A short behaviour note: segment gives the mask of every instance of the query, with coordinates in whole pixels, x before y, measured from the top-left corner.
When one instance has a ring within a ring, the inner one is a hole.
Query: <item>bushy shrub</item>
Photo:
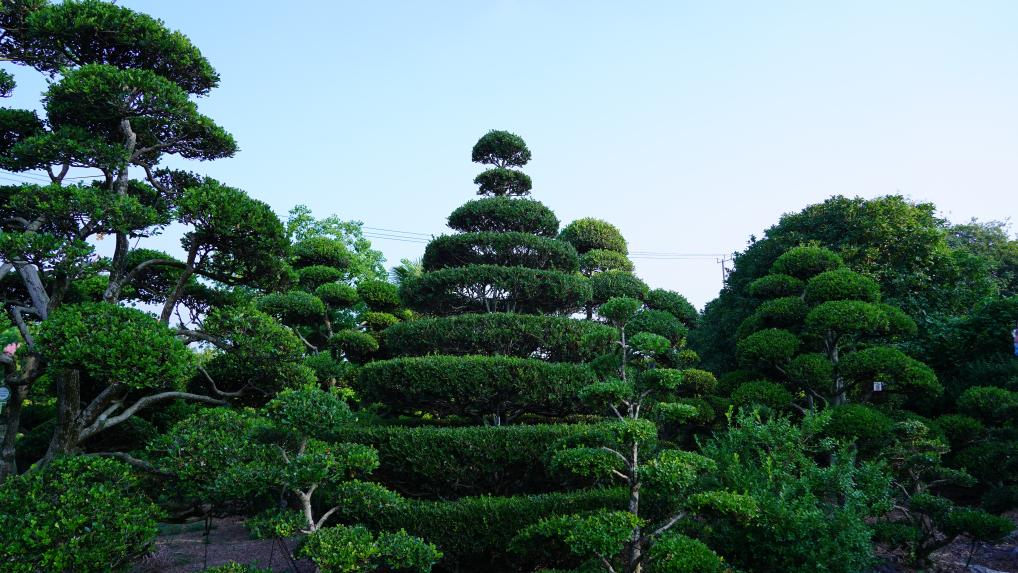
[[[421,312],[437,314],[455,314],[471,312],[570,313],[581,308],[591,297],[591,287],[587,279],[579,275],[546,270],[485,265],[473,265],[466,267],[447,268],[425,274],[411,282],[401,285],[401,293],[408,306]]]
[[[608,222],[593,218],[583,218],[572,222],[563,229],[559,235],[560,239],[572,244],[580,254],[596,249],[615,251],[622,254],[628,254],[628,249],[625,240],[618,228]]]
[[[321,265],[341,269],[346,269],[350,265],[351,256],[345,245],[341,241],[325,237],[311,237],[301,241],[293,247],[294,263],[295,268],[301,268]]]
[[[321,573],[358,573],[382,569],[396,573],[428,573],[442,555],[434,546],[404,532],[379,534],[377,538],[363,526],[348,527],[340,525],[319,530],[303,539],[296,553],[300,557],[311,559]]]
[[[633,336],[642,332],[647,332],[661,336],[673,343],[677,343],[683,339],[688,332],[687,327],[677,318],[669,312],[651,309],[643,309],[634,316],[627,324],[625,328],[627,336]]]
[[[426,272],[445,268],[479,264],[484,265],[514,266],[570,272],[576,272],[579,268],[579,260],[575,249],[569,243],[528,233],[513,232],[493,233],[489,232],[439,236],[427,244],[422,260],[422,266]]]
[[[323,284],[332,283],[341,280],[344,276],[343,272],[333,267],[322,265],[314,265],[309,267],[301,268],[298,272],[298,281],[301,287],[312,291]]]
[[[650,548],[651,566],[647,573],[719,573],[725,570],[722,559],[701,541],[679,534],[670,534],[662,537]]]
[[[272,568],[262,568],[235,562],[230,562],[225,564],[205,569],[206,573],[272,573]]]
[[[342,330],[333,334],[329,341],[330,350],[338,358],[345,358],[351,362],[359,364],[367,361],[371,355],[379,349],[378,341],[372,335],[356,330]]]
[[[349,285],[338,283],[327,283],[316,288],[314,292],[321,300],[331,307],[336,308],[348,308],[360,301],[359,297],[355,288]]]
[[[59,370],[80,370],[87,381],[115,383],[134,388],[171,387],[181,385],[193,370],[192,354],[175,335],[174,331],[159,322],[152,316],[139,310],[107,303],[83,303],[58,307],[40,327],[37,342],[50,367]]]
[[[693,326],[698,318],[699,314],[693,305],[682,295],[673,291],[658,288],[649,290],[644,301],[648,308],[667,312],[679,319],[687,326]]]
[[[623,509],[627,499],[627,493],[620,489],[595,489],[536,495],[504,497],[481,496],[464,498],[454,501],[406,500],[402,503],[373,511],[350,511],[345,508],[340,510],[342,521],[362,523],[374,530],[385,531],[404,530],[411,535],[418,536],[434,544],[444,554],[443,565],[450,568],[471,571],[483,570],[506,558],[510,542],[521,529],[546,517],[603,509]]]
[[[315,295],[300,291],[292,291],[284,293],[273,293],[260,297],[256,303],[258,309],[288,325],[302,325],[315,324],[324,318],[326,309],[324,303]]]
[[[831,409],[831,418],[826,428],[827,434],[837,439],[855,442],[861,454],[866,457],[873,456],[890,443],[893,436],[894,420],[887,415],[873,407],[861,404],[844,404]]]
[[[439,415],[464,415],[478,420],[488,415],[496,415],[503,419],[510,419],[522,413],[560,415],[584,411],[575,398],[579,389],[595,381],[594,373],[586,365],[563,363],[550,363],[539,360],[496,356],[428,356],[372,362],[360,369],[357,386],[364,399],[383,403],[397,410],[411,412],[420,410]]]
[[[649,289],[645,282],[632,274],[620,271],[606,271],[592,276],[590,280],[593,294],[592,300],[593,304],[600,304],[611,298],[625,297],[642,300],[647,296]],[[650,311],[654,313],[663,311]]]
[[[1014,392],[1001,388],[990,386],[977,386],[965,390],[959,397],[957,403],[958,410],[964,414],[991,423],[1000,423],[1015,415],[1018,410],[1018,392]]]
[[[751,296],[760,299],[767,299],[791,296],[799,296],[802,294],[805,284],[802,280],[785,274],[772,273],[759,278],[753,281],[748,287],[748,291]]]
[[[157,534],[155,519],[159,512],[157,508],[139,495],[137,480],[127,465],[112,459],[80,456],[56,459],[44,469],[9,478],[0,487],[0,569],[12,573],[35,573],[42,571],[106,572],[126,570],[133,560],[143,554]]]
[[[505,197],[488,197],[470,201],[453,211],[448,218],[448,227],[463,232],[516,232],[527,233],[554,238],[558,234],[559,221],[551,210],[538,201]]]
[[[361,301],[365,303],[371,310],[386,312],[391,312],[399,309],[401,302],[397,286],[391,283],[385,281],[374,279],[367,279],[359,282],[356,287],[357,293]]]
[[[783,329],[766,329],[754,333],[741,340],[737,344],[737,354],[741,363],[749,367],[760,366],[767,366],[789,360],[795,354],[799,347],[801,341],[793,334]]]
[[[597,430],[597,426],[582,424],[542,424],[538,425],[480,426],[453,428],[423,426],[419,427],[369,426],[348,425],[334,430],[334,441],[360,443],[372,446],[378,451],[381,466],[374,474],[376,479],[405,494],[450,497],[482,494],[503,495],[540,492],[560,488],[568,482],[549,475],[541,461],[558,442],[584,439]]]
[[[792,394],[784,387],[776,383],[764,380],[757,380],[744,383],[737,387],[731,397],[734,404],[740,406],[750,406],[757,405],[764,406],[773,410],[780,410],[787,409],[793,400]]]
[[[549,315],[529,315],[510,313],[461,314],[439,318],[426,318],[400,323],[389,328],[382,334],[385,349],[392,356],[419,356],[436,352],[447,355],[494,354],[522,357],[538,357],[553,362],[578,362],[609,351],[617,337],[616,330],[599,323]]]
[[[835,300],[859,300],[873,303],[880,302],[880,288],[875,280],[845,268],[823,272],[811,278],[806,284],[803,296],[807,304],[814,305]]]
[[[826,271],[837,269],[844,266],[844,262],[840,256],[826,248],[810,246],[803,246],[790,249],[778,257],[771,266],[771,273],[788,275],[801,280],[805,280]]]
[[[624,254],[615,251],[603,249],[593,249],[583,254],[580,258],[580,271],[586,276],[590,276],[598,272],[613,271],[633,272],[634,268],[632,261]]]

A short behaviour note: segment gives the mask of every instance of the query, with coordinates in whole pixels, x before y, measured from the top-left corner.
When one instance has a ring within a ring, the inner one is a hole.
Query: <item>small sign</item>
[[[0,403],[6,402],[10,399],[11,393],[10,389],[5,386],[0,386]]]
[[[873,384],[873,390],[874,392],[878,392],[883,391],[884,385],[884,383],[880,381],[874,381]]]

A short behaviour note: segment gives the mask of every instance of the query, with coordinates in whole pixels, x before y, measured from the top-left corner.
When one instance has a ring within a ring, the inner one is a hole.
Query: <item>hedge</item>
[[[485,313],[421,319],[394,325],[382,332],[384,349],[390,356],[419,356],[437,352],[446,355],[497,354],[527,358],[533,357],[555,362],[579,362],[610,351],[612,344],[618,337],[616,329],[599,323],[551,315],[528,315],[512,313]]]
[[[441,416],[460,415],[480,420],[485,416],[495,414],[507,419],[526,413],[555,416],[575,413],[584,411],[577,397],[580,388],[597,381],[593,371],[585,364],[551,363],[540,360],[497,356],[426,356],[371,362],[358,371],[357,388],[364,400],[384,403],[397,410],[411,412],[422,411]]]
[[[589,424],[540,424],[528,425],[449,427],[424,426],[416,427],[351,425],[336,429],[330,437],[333,441],[358,443],[373,446],[378,452],[381,467],[373,473],[373,478],[409,497],[454,497],[485,494],[505,495],[546,492],[560,489],[570,484],[564,477],[550,474],[542,462],[553,446],[561,440],[578,440],[589,436],[600,426]]]
[[[439,236],[427,245],[421,262],[425,272],[444,268],[479,264],[486,265],[514,266],[575,272],[579,270],[579,258],[574,247],[567,242],[522,232],[482,232]]]
[[[427,273],[412,281],[404,283],[401,288],[401,295],[407,306],[424,313],[441,314],[454,314],[473,312],[570,313],[578,311],[591,297],[591,287],[585,277],[556,271],[486,265],[473,265],[468,267],[448,268]]]
[[[553,238],[557,236],[559,224],[558,219],[550,209],[538,201],[526,199],[503,197],[490,197],[470,201],[453,211],[448,218],[448,227],[463,232],[523,232]]]
[[[361,523],[376,531],[396,531],[403,529],[411,535],[418,536],[437,546],[443,552],[442,569],[466,571],[479,571],[510,559],[507,553],[509,544],[521,529],[547,517],[597,510],[602,508],[624,509],[628,498],[626,491],[621,488],[604,488],[561,493],[506,497],[479,496],[450,501],[407,500],[401,503],[361,512],[353,508],[342,508],[337,519],[347,523]]]

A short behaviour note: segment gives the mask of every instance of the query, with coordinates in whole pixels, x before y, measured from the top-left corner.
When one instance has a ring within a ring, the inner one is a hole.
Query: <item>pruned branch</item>
[[[141,398],[118,415],[105,418],[101,416],[92,424],[81,431],[79,441],[83,441],[103,430],[124,422],[140,410],[159,402],[172,399],[182,399],[205,403],[219,406],[228,405],[226,401],[208,396],[179,391],[169,391]]]
[[[152,474],[168,477],[173,477],[173,474],[160,470],[148,462],[132,456],[125,452],[96,452],[87,454],[95,456],[106,457],[117,459],[131,466]]]

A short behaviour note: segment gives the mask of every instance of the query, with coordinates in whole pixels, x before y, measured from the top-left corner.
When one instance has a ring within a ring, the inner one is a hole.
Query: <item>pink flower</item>
[[[13,356],[16,352],[19,345],[18,343],[10,343],[3,348],[3,352],[8,355]]]

